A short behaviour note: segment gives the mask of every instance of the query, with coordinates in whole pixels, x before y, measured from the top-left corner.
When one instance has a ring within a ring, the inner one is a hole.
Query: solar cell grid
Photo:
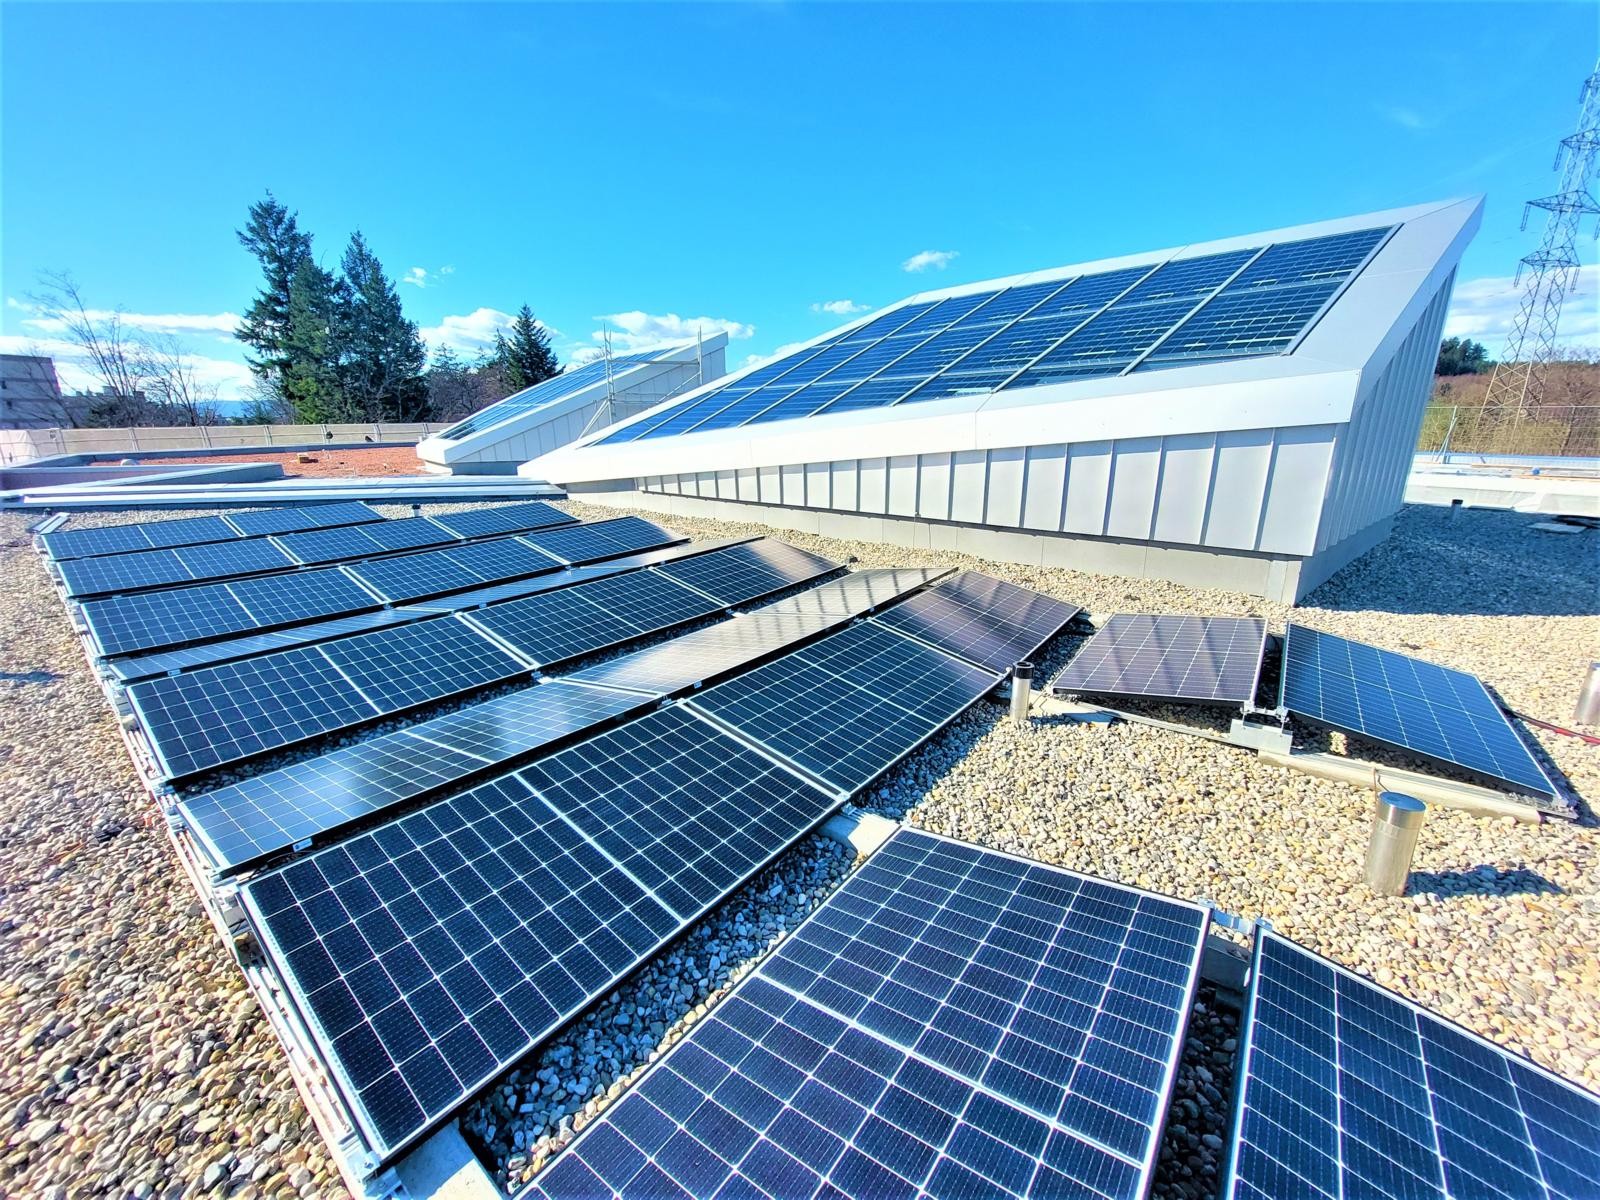
[[[760,540],[684,559],[655,568],[657,573],[698,590],[725,606],[744,602],[839,569],[838,565],[825,558],[771,539]]]
[[[1389,226],[1274,245],[1240,274],[1229,290],[1286,285],[1342,279],[1360,267],[1370,253],[1391,231]]]
[[[378,523],[369,527],[358,526],[293,533],[278,536],[274,541],[303,564],[317,564],[445,543],[457,540],[457,536],[426,518],[406,518]]]
[[[441,552],[447,560],[467,570],[481,582],[506,580],[550,570],[556,565],[551,556],[515,538],[503,537],[470,545],[447,549]]]
[[[1319,313],[1338,288],[1339,283],[1314,283],[1297,287],[1264,291],[1245,290],[1222,293],[1184,322],[1137,368],[1142,370],[1182,364],[1198,359],[1214,359],[1266,353],[1287,348],[1306,324]]]
[[[891,608],[874,618],[876,622],[911,636],[992,671],[1003,672],[1028,659],[1079,613],[1079,607],[973,572],[964,572]]]
[[[352,564],[345,570],[387,601],[401,603],[474,587],[483,582],[483,575],[455,560],[453,551],[437,550],[420,552]],[[544,556],[545,570],[555,570],[559,564],[553,557]]]
[[[525,535],[523,540],[569,564],[583,563],[657,547],[681,539],[652,523],[637,517],[627,516],[612,520],[561,528],[537,530]]]
[[[250,615],[251,621],[240,630],[295,622],[373,607],[377,604],[376,598],[340,569],[333,568],[285,575],[246,579],[224,585]]]
[[[1100,313],[1053,348],[1006,387],[1038,386],[1061,374],[1093,372],[1117,373],[1193,309],[1192,301],[1180,300],[1128,306],[1117,305]]]
[[[102,655],[112,655],[179,644],[252,628],[255,620],[225,585],[216,584],[84,601],[80,611]]]
[[[1496,779],[1514,789],[1551,802],[1552,810],[1570,816],[1571,809],[1477,677],[1291,623],[1286,632],[1279,702],[1287,710],[1344,731],[1404,749]]]
[[[461,537],[478,537],[515,532],[548,526],[573,523],[576,519],[541,500],[529,503],[506,505],[433,517],[434,521]]]
[[[648,698],[557,681],[546,681],[428,720],[179,800],[179,809],[216,871],[232,875],[305,840],[324,838],[359,820],[435,792],[650,704]]]
[[[576,367],[505,398],[445,430],[440,436],[446,440],[458,441],[522,415],[536,411],[580,390],[603,383],[607,378],[607,364],[602,360]],[[611,375],[614,380],[621,372],[634,370],[659,352],[641,352],[640,354],[616,357],[611,361]]]
[[[1246,704],[1254,701],[1265,647],[1266,623],[1260,619],[1154,615],[1114,615],[1098,630],[1053,680],[1051,688],[1059,694],[1125,695],[1159,699]]]
[[[629,972],[703,911],[694,893],[740,870],[739,854],[759,868],[802,832],[793,822],[821,820],[834,802],[682,710],[660,710],[530,767],[572,819],[562,817],[521,774],[502,777],[247,882],[241,892],[252,923],[306,1016],[315,1040],[380,1158],[391,1156]],[[692,912],[672,911],[598,847],[605,830],[581,826],[592,806],[634,796],[639,829],[661,829],[668,812],[697,821],[698,846],[662,837],[646,866],[681,868]],[[628,772],[646,738],[651,786],[644,789]]]
[[[644,633],[667,628],[716,611],[721,606],[683,586],[650,572],[635,572],[488,607],[470,615],[467,619],[542,666],[625,642]]]
[[[234,541],[68,560],[58,564],[69,595],[76,596],[130,591],[294,567],[294,560],[264,539],[238,539]]]
[[[237,537],[236,531],[220,517],[209,516],[91,528],[59,530],[43,536],[42,541],[48,553],[57,560],[172,547],[205,542],[228,540]]]
[[[1186,299],[1192,304],[1221,286],[1242,266],[1258,253],[1258,248],[1240,250],[1194,258],[1177,259],[1164,264],[1140,282],[1118,301],[1118,305]]]
[[[237,659],[419,619],[428,613],[394,609],[382,609],[350,616],[302,624],[285,629],[109,660],[103,665],[120,681],[126,682],[192,669],[199,666]]]
[[[1240,1039],[1241,1060],[1224,1194],[1229,1200],[1264,1200],[1289,1195],[1312,1197],[1492,1197],[1570,1200],[1593,1196],[1600,1176],[1600,1098],[1306,950],[1288,939],[1258,925],[1244,1027]]]
[[[865,623],[832,635],[694,696],[690,703],[845,793],[853,793],[870,782],[994,687],[998,676],[921,645],[890,630]]]
[[[532,1193],[547,1200],[577,1195],[931,1197],[1063,1195],[1133,1198],[1147,1189],[1207,922],[1204,909],[904,828],[537,1179]]]
[[[351,501],[320,504],[291,508],[277,508],[229,513],[225,521],[244,535],[268,535],[293,531],[377,522],[383,519],[380,514],[363,503]]]

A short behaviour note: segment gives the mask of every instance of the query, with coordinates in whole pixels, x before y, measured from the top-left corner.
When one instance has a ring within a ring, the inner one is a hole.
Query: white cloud
[[[925,250],[910,257],[901,264],[903,271],[910,273],[921,273],[931,268],[942,270],[959,255],[958,251]]]
[[[448,276],[454,274],[456,269],[453,265],[446,265],[439,268],[437,274],[444,276]]]
[[[1500,356],[1522,300],[1523,290],[1511,276],[1481,278],[1462,282],[1455,287],[1444,331],[1446,336],[1467,337],[1484,344],[1493,358]],[[1592,342],[1600,337],[1600,264],[1586,264],[1578,269],[1576,285],[1565,296],[1558,339],[1562,343]]]
[[[398,282],[415,286],[420,289],[426,287],[429,273],[424,267],[413,267],[408,269],[406,273]]]
[[[664,343],[689,341],[718,332],[726,332],[731,340],[749,339],[755,332],[754,326],[725,318],[704,316],[684,318],[672,313],[659,315],[636,311],[602,315],[596,319],[611,325],[609,336],[613,351],[628,351],[652,347]],[[591,334],[591,341],[599,348],[606,340],[606,329],[600,329]]]
[[[53,358],[61,386],[67,392],[99,391],[103,384],[92,371],[85,355],[75,343],[60,338],[0,335],[0,353],[45,355]],[[187,358],[202,386],[215,386],[221,400],[237,400],[249,389],[254,377],[243,362],[190,354]]]
[[[872,306],[865,304],[859,304],[847,299],[813,303],[810,307],[813,313],[845,316],[867,311]]]
[[[1402,128],[1415,132],[1420,132],[1431,128],[1437,123],[1415,109],[1400,105],[1380,105],[1375,106],[1377,112],[1387,121]]]
[[[182,313],[152,314],[103,310],[86,310],[86,316],[97,324],[117,317],[124,328],[147,333],[168,334],[186,334],[203,333],[231,338],[241,319],[239,315],[229,312],[210,314],[188,314]],[[61,319],[35,315],[21,320],[22,325],[48,335],[62,332],[65,324]],[[8,307],[39,313],[38,307],[8,299]]]

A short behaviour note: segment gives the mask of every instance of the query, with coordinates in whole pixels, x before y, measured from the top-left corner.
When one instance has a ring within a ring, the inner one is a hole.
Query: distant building
[[[67,427],[74,425],[68,403],[62,396],[53,360],[46,356],[0,354],[0,428],[11,429]]]

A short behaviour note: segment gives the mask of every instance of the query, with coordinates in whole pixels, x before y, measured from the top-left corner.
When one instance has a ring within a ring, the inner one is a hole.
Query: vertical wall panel
[[[1016,527],[1021,523],[1025,466],[1025,452],[1022,447],[991,450],[989,454],[989,474],[984,523],[1001,527]]]
[[[831,504],[834,509],[851,512],[859,510],[858,481],[858,465],[856,460],[842,460],[831,463]]]
[[[887,512],[896,516],[915,517],[916,511],[918,482],[917,461],[916,456],[892,456],[887,461]]]
[[[919,481],[918,510],[923,518],[931,520],[948,520],[950,512],[951,466],[951,453],[921,455],[919,466]]]
[[[1155,541],[1199,544],[1204,533],[1205,517],[1209,504],[1216,435],[1206,433],[1174,435],[1164,439],[1163,458],[1153,537]]]
[[[987,453],[980,450],[964,450],[953,453],[952,465],[951,520],[980,524],[983,519],[986,486]]]
[[[1273,434],[1271,430],[1224,431],[1217,435],[1216,462],[1213,487],[1203,538],[1205,546],[1234,549],[1255,549],[1272,461]]]
[[[1060,530],[1066,482],[1067,447],[1063,444],[1029,447],[1026,453],[1025,485],[1021,521],[1024,527],[1042,531],[1055,532]]]
[[[775,466],[762,466],[758,470],[760,502],[770,504],[778,504],[782,503],[781,481],[779,468]]]
[[[805,506],[805,476],[803,464],[785,464],[780,469],[780,479],[781,503],[790,506]]]
[[[759,478],[757,472],[749,467],[738,471],[736,475],[737,481],[736,489],[738,499],[745,501],[755,501],[759,499]]]
[[[858,485],[859,489],[858,504],[859,512],[881,514],[885,512],[886,504],[887,475],[886,460],[882,458],[860,460],[858,471]]]
[[[1109,440],[1070,445],[1068,454],[1066,513],[1064,527],[1066,532],[1099,536],[1104,533],[1111,478],[1112,444]]]
[[[828,463],[813,463],[805,465],[805,493],[807,506],[815,508],[826,508],[832,506],[830,473],[832,466]]]
[[[1258,546],[1262,552],[1310,555],[1315,549],[1317,524],[1325,494],[1337,425],[1319,425],[1278,430]]]
[[[1141,539],[1150,537],[1161,464],[1161,438],[1142,438],[1120,439],[1114,443],[1110,495],[1105,531],[1108,536]]]

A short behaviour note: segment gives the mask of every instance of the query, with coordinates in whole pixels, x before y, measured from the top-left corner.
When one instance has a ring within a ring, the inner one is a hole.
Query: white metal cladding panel
[[[716,477],[717,496],[721,499],[738,499],[737,485],[735,472],[731,470],[718,471]]]
[[[1161,466],[1161,438],[1137,438],[1114,441],[1110,496],[1105,531],[1108,536],[1136,539],[1150,538]]]
[[[1153,538],[1157,541],[1196,545],[1202,541],[1206,516],[1211,500],[1212,467],[1215,457],[1216,435],[1208,433],[1170,435],[1164,439],[1159,491],[1157,495]]]
[[[946,453],[921,456],[918,501],[919,514],[926,520],[948,520],[950,511],[951,467],[951,455]]]
[[[951,520],[968,523],[981,523],[983,519],[985,494],[987,481],[987,452],[982,450],[963,450],[954,452],[952,462]]]
[[[832,507],[830,480],[831,463],[814,463],[805,465],[805,494],[807,506],[815,508],[827,508]]]
[[[1029,447],[1026,452],[1025,484],[1021,520],[1022,527],[1058,533],[1061,527],[1066,478],[1067,446],[1062,444]]]
[[[1021,525],[1025,463],[1025,451],[1023,447],[990,450],[989,455],[988,482],[984,524],[1010,528]]]
[[[1272,462],[1274,441],[1273,430],[1226,431],[1217,435],[1215,476],[1202,544],[1211,547],[1248,550],[1255,549]]]
[[[1064,526],[1065,532],[1097,536],[1104,535],[1111,478],[1113,442],[1099,441],[1069,445],[1066,483],[1067,491]]]
[[[831,484],[832,506],[837,510],[853,512],[859,510],[858,463],[854,460],[842,460],[831,463]]]
[[[1278,430],[1257,549],[1263,552],[1310,556],[1316,549],[1317,527],[1325,495],[1335,438],[1339,427],[1333,424]]]
[[[801,507],[805,505],[805,473],[803,464],[787,464],[780,469],[781,487],[781,503],[788,506]]]
[[[916,456],[892,456],[887,461],[888,488],[887,501],[887,512],[895,516],[913,517],[917,516],[918,460]]]
[[[884,458],[861,460],[858,466],[858,512],[881,514],[885,513],[887,490],[887,464]]]
[[[759,477],[757,471],[751,467],[737,471],[737,495],[740,500],[753,502],[759,500]]]
[[[780,469],[776,466],[764,466],[759,469],[759,498],[762,503],[777,504],[782,503]]]

